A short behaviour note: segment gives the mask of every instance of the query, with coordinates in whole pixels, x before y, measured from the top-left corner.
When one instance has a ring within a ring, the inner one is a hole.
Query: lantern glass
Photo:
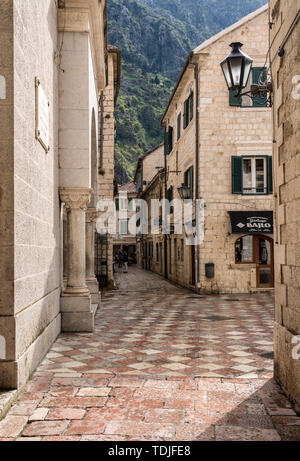
[[[226,59],[221,63],[221,67],[229,90],[236,90],[240,93],[247,85],[253,62],[254,61],[241,50],[243,44],[239,42],[231,43],[232,50]]]
[[[190,188],[185,185],[186,184],[182,184],[181,187],[180,187],[177,189],[181,199],[184,200],[186,200],[190,198]]]
[[[243,80],[243,88],[245,88],[247,86],[250,74],[252,67],[253,61],[247,59],[246,61],[245,59],[245,64]]]
[[[226,82],[229,89],[232,87],[231,78],[231,77],[227,60],[224,60],[221,65]]]

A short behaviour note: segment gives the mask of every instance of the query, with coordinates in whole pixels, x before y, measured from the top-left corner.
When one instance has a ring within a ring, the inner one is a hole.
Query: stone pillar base
[[[86,280],[86,283],[90,292],[91,296],[91,300],[92,304],[98,304],[96,305],[100,306],[100,298],[99,285],[97,280],[96,278],[92,280]]]
[[[95,314],[92,308],[91,297],[90,295],[86,296],[74,296],[63,293],[61,299],[62,328],[62,332],[93,332],[94,326],[94,316]]]

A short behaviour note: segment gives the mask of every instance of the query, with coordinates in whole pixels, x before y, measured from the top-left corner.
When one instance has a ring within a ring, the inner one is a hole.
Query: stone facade
[[[254,69],[264,68],[268,47],[268,14],[267,5],[210,39],[191,52],[184,69],[171,97],[162,121],[167,131],[173,130],[172,144],[166,154],[167,190],[173,188],[173,199],[180,199],[178,188],[186,179],[188,173],[193,176],[192,186],[193,199],[203,199],[205,206],[205,231],[203,244],[196,246],[185,245],[183,235],[171,235],[168,239],[168,277],[175,282],[202,292],[227,293],[255,291],[260,285],[261,277],[254,253],[247,264],[240,264],[236,258],[236,241],[245,235],[244,233],[232,235],[229,211],[273,211],[272,180],[267,177],[267,169],[271,174],[272,166],[267,167],[267,163],[272,161],[272,137],[271,108],[258,106],[245,96],[241,106],[234,106],[229,101],[228,91],[219,63],[229,54],[229,43],[241,41],[244,45],[243,50],[254,59]],[[261,193],[256,189],[249,192],[233,190],[233,157],[243,163],[242,158],[249,158],[249,162],[256,162],[255,158],[263,158],[264,182]],[[270,260],[272,251],[273,240],[259,240],[259,245],[266,245]],[[210,263],[214,264],[214,276],[208,279],[206,266]],[[180,136],[177,128],[180,119]],[[274,235],[266,235],[271,239]],[[185,120],[187,112],[189,119]]]
[[[92,272],[85,262],[91,260],[90,245],[86,245],[86,208],[95,206],[98,177],[98,101],[100,93],[106,86],[106,1],[91,0],[39,1],[25,0],[1,1],[0,18],[1,41],[0,58],[0,163],[1,167],[0,206],[0,388],[21,388],[61,331],[61,326],[66,331],[92,331],[94,308],[87,282]],[[37,109],[44,112],[45,130],[37,122]],[[47,144],[42,144],[48,133]],[[42,106],[42,93],[46,100]]]
[[[116,192],[115,167],[115,139],[116,123],[114,115],[115,107],[119,91],[120,79],[120,58],[120,50],[116,47],[108,46],[108,83],[101,95],[100,100],[99,114],[100,122],[99,126],[100,132],[99,148],[100,152],[99,177],[99,187],[98,196],[99,200],[113,200]],[[113,264],[113,236],[109,233],[107,236],[107,241],[105,245],[107,245],[106,255],[107,287],[114,287]]]
[[[118,187],[118,196],[116,200],[117,225],[116,234],[113,238],[114,260],[118,250],[127,251],[129,258],[132,263],[136,257],[136,229],[134,225],[134,220],[131,219],[136,215],[136,197],[137,199],[136,188],[134,181]]]
[[[275,319],[275,377],[289,397],[300,406],[300,363],[296,349],[299,343],[300,327],[300,313],[299,309],[300,289],[300,254],[299,250],[300,236],[299,230],[300,218],[300,156],[299,152],[300,136],[299,128],[300,102],[299,78],[300,72],[300,0],[270,0],[270,19],[272,23],[271,36],[271,55],[274,96],[274,127],[275,135],[274,154],[275,186],[277,221],[277,243],[275,249],[276,266],[275,279],[276,306]],[[281,47],[280,57],[277,53]]]

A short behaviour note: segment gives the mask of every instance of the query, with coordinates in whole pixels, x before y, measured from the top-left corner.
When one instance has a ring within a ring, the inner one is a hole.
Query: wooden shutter
[[[169,128],[168,135],[168,145],[169,145],[168,149],[168,153],[171,153],[173,149],[173,127],[170,126]]]
[[[189,97],[189,121],[188,119],[189,123],[193,118],[194,112],[194,93],[192,92]]]
[[[187,128],[188,124],[188,120],[189,114],[188,115],[189,109],[189,103],[188,98],[186,101],[185,99],[184,106],[184,129]]]
[[[115,202],[116,211],[119,211],[119,198],[117,198],[116,197]]]
[[[180,113],[177,118],[177,140],[179,140],[181,136],[181,113]]]
[[[268,156],[267,159],[267,190],[268,194],[272,194],[273,192],[273,167],[272,156]]]
[[[234,106],[241,107],[242,105],[242,97],[241,97],[236,98],[237,92],[236,90],[230,90],[229,93],[229,104],[230,106]]]
[[[165,129],[164,138],[164,154],[167,155],[169,154],[169,140],[168,133]]]
[[[267,77],[267,73],[266,68],[260,67],[254,67],[252,71],[252,80],[253,84],[259,84],[260,80],[265,81]],[[263,94],[254,97],[253,100],[253,107],[267,107],[267,93],[261,93]]]
[[[235,194],[242,194],[243,192],[243,187],[242,166],[242,157],[234,156],[232,158],[232,193]]]

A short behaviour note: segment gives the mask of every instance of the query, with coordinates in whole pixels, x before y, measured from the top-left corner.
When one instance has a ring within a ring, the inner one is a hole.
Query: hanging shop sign
[[[232,234],[273,234],[273,211],[255,211],[251,212],[235,211],[229,211],[232,229]]]

